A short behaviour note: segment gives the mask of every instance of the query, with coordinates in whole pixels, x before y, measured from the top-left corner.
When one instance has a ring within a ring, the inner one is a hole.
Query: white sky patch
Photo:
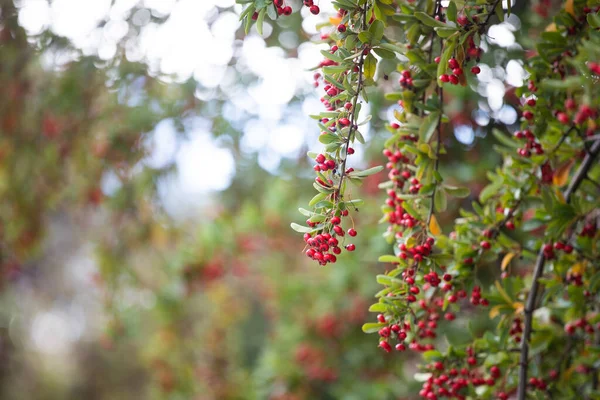
[[[526,76],[526,72],[522,65],[520,61],[515,60],[511,60],[507,63],[506,70],[506,82],[510,85],[515,87],[519,87],[523,86],[523,82]]]
[[[64,353],[69,350],[71,342],[77,340],[83,332],[84,324],[83,320],[80,315],[71,317],[68,313],[60,309],[52,310],[38,313],[33,320],[30,332],[32,342],[39,351],[49,354],[59,354]]]
[[[511,24],[502,23],[500,24],[491,26],[488,31],[488,37],[490,42],[497,45],[501,47],[509,47],[515,43],[515,37],[511,30],[515,28]]]
[[[193,195],[203,194],[208,190],[213,190],[217,191],[226,189],[230,185],[235,169],[233,156],[229,150],[217,147],[209,134],[201,132],[196,132],[191,134],[192,138],[186,143],[182,147],[176,157],[176,161],[178,169],[178,179],[180,186],[184,192]]]

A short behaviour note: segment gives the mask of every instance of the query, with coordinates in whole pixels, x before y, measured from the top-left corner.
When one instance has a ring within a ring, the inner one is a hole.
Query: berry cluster
[[[436,400],[440,398],[460,399],[463,400],[467,398],[468,388],[473,387],[484,386],[495,387],[502,375],[502,371],[497,365],[493,365],[486,371],[484,367],[479,364],[475,351],[469,347],[466,353],[466,363],[464,358],[454,358],[446,360],[438,360],[425,365],[425,369],[432,374],[424,383],[419,393],[420,397],[430,400]],[[500,390],[496,395],[498,399],[504,400],[508,399],[508,394]]]
[[[444,83],[450,82],[451,84],[456,85],[464,81],[464,72],[462,67],[459,63],[455,58],[451,58],[448,62],[448,67],[451,71],[451,74],[447,74],[445,73],[439,76],[439,80]],[[473,66],[470,71],[475,75],[480,74],[481,70],[479,66]],[[440,57],[436,57],[435,62],[438,63],[440,62]]]
[[[536,137],[531,130],[527,129],[522,131],[516,131],[513,136],[518,139],[526,139],[525,147],[516,149],[519,156],[527,158],[531,156],[533,150],[538,155],[544,154],[544,150],[540,142],[536,140]],[[526,111],[523,114],[524,116],[530,111]],[[530,117],[533,118],[533,116]]]
[[[321,265],[325,265],[328,263],[335,263],[337,260],[336,255],[340,254],[342,250],[339,246],[339,237],[344,237],[346,233],[340,225],[342,220],[339,216],[344,217],[348,216],[348,210],[345,210],[340,213],[340,216],[335,215],[330,219],[329,223],[330,231],[325,228],[319,233],[315,234],[314,236],[309,233],[304,233],[304,240],[310,248],[306,251],[306,255],[310,258],[316,261]],[[354,228],[349,228],[347,232],[349,236],[354,237],[358,234]],[[343,247],[348,251],[352,252],[356,248],[354,244],[348,244]],[[308,220],[307,224],[314,226],[316,224]]]
[[[278,15],[283,15],[288,16],[292,14],[292,10],[291,6],[287,5],[285,5],[283,0],[273,0],[273,4],[274,4],[277,10]]]

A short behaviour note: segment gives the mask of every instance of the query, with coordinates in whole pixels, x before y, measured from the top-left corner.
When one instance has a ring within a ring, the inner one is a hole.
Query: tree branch
[[[524,330],[522,340],[519,368],[518,400],[526,400],[529,342],[532,330],[533,316],[536,306],[536,300],[538,292],[542,286],[538,281],[543,273],[545,262],[543,247],[539,251],[534,270],[531,289],[528,295],[526,306],[524,310],[525,315]],[[577,190],[593,164],[596,157],[600,151],[600,139],[592,145],[589,152],[585,157],[574,176],[570,184],[564,193],[565,202],[569,203],[572,196]]]

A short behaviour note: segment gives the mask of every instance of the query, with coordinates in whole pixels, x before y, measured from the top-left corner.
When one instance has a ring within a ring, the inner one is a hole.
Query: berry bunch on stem
[[[352,251],[356,247],[343,241],[356,232],[350,214],[363,203],[350,197],[348,187],[382,168],[359,171],[349,163],[355,141],[364,143],[358,120],[361,104],[369,98],[368,90],[381,80],[386,99],[394,102],[393,120],[385,124],[389,134],[383,149],[388,180],[379,185],[387,193],[381,222],[387,225],[384,235],[391,251],[378,259],[390,267],[375,279],[383,286],[369,310],[377,314],[376,321],[365,323],[363,331],[378,334],[377,343],[384,353],[415,351],[423,354],[421,398],[515,398],[523,400],[528,396],[563,398],[600,396],[596,349],[599,345],[600,301],[599,186],[600,176],[600,8],[591,0],[565,1],[559,10],[534,4],[535,12],[548,20],[530,29],[538,35],[536,46],[528,49],[522,61],[527,79],[503,100],[516,112],[515,124],[490,123],[486,131],[503,163],[487,173],[489,184],[472,195],[469,189],[457,186],[445,156],[452,137],[450,111],[468,92],[477,98],[486,67],[485,48],[494,54],[494,38],[488,37],[488,28],[513,12],[499,0],[455,2],[423,1],[340,0],[334,3],[338,10],[318,39],[329,45],[314,77],[326,111],[314,116],[322,133],[319,138],[325,150],[308,155],[315,160],[315,195],[303,213],[307,218],[306,225],[292,224],[293,228],[304,234],[308,256],[322,264],[335,261],[342,248]],[[486,312],[495,332],[472,329],[472,343],[447,346],[441,340],[439,326],[470,318],[479,312]],[[451,229],[446,215],[450,205],[468,196],[472,200]],[[568,378],[573,370],[582,372],[575,378]],[[390,74],[398,74],[398,80],[388,81]]]

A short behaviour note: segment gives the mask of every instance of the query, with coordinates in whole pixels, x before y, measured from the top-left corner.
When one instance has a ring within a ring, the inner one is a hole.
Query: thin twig
[[[342,162],[342,166],[340,174],[340,181],[336,193],[336,197],[341,197],[341,191],[346,175],[346,164],[348,157],[348,148],[350,145],[352,138],[353,130],[355,130],[356,122],[358,115],[356,112],[356,108],[358,100],[363,84],[363,69],[365,57],[364,50],[361,54],[358,66],[359,73],[357,85],[357,92],[353,99],[352,112],[351,110],[352,115],[350,119],[351,122],[347,138],[345,144],[345,156]],[[365,29],[366,27],[366,22],[367,6],[363,10],[363,23]]]

